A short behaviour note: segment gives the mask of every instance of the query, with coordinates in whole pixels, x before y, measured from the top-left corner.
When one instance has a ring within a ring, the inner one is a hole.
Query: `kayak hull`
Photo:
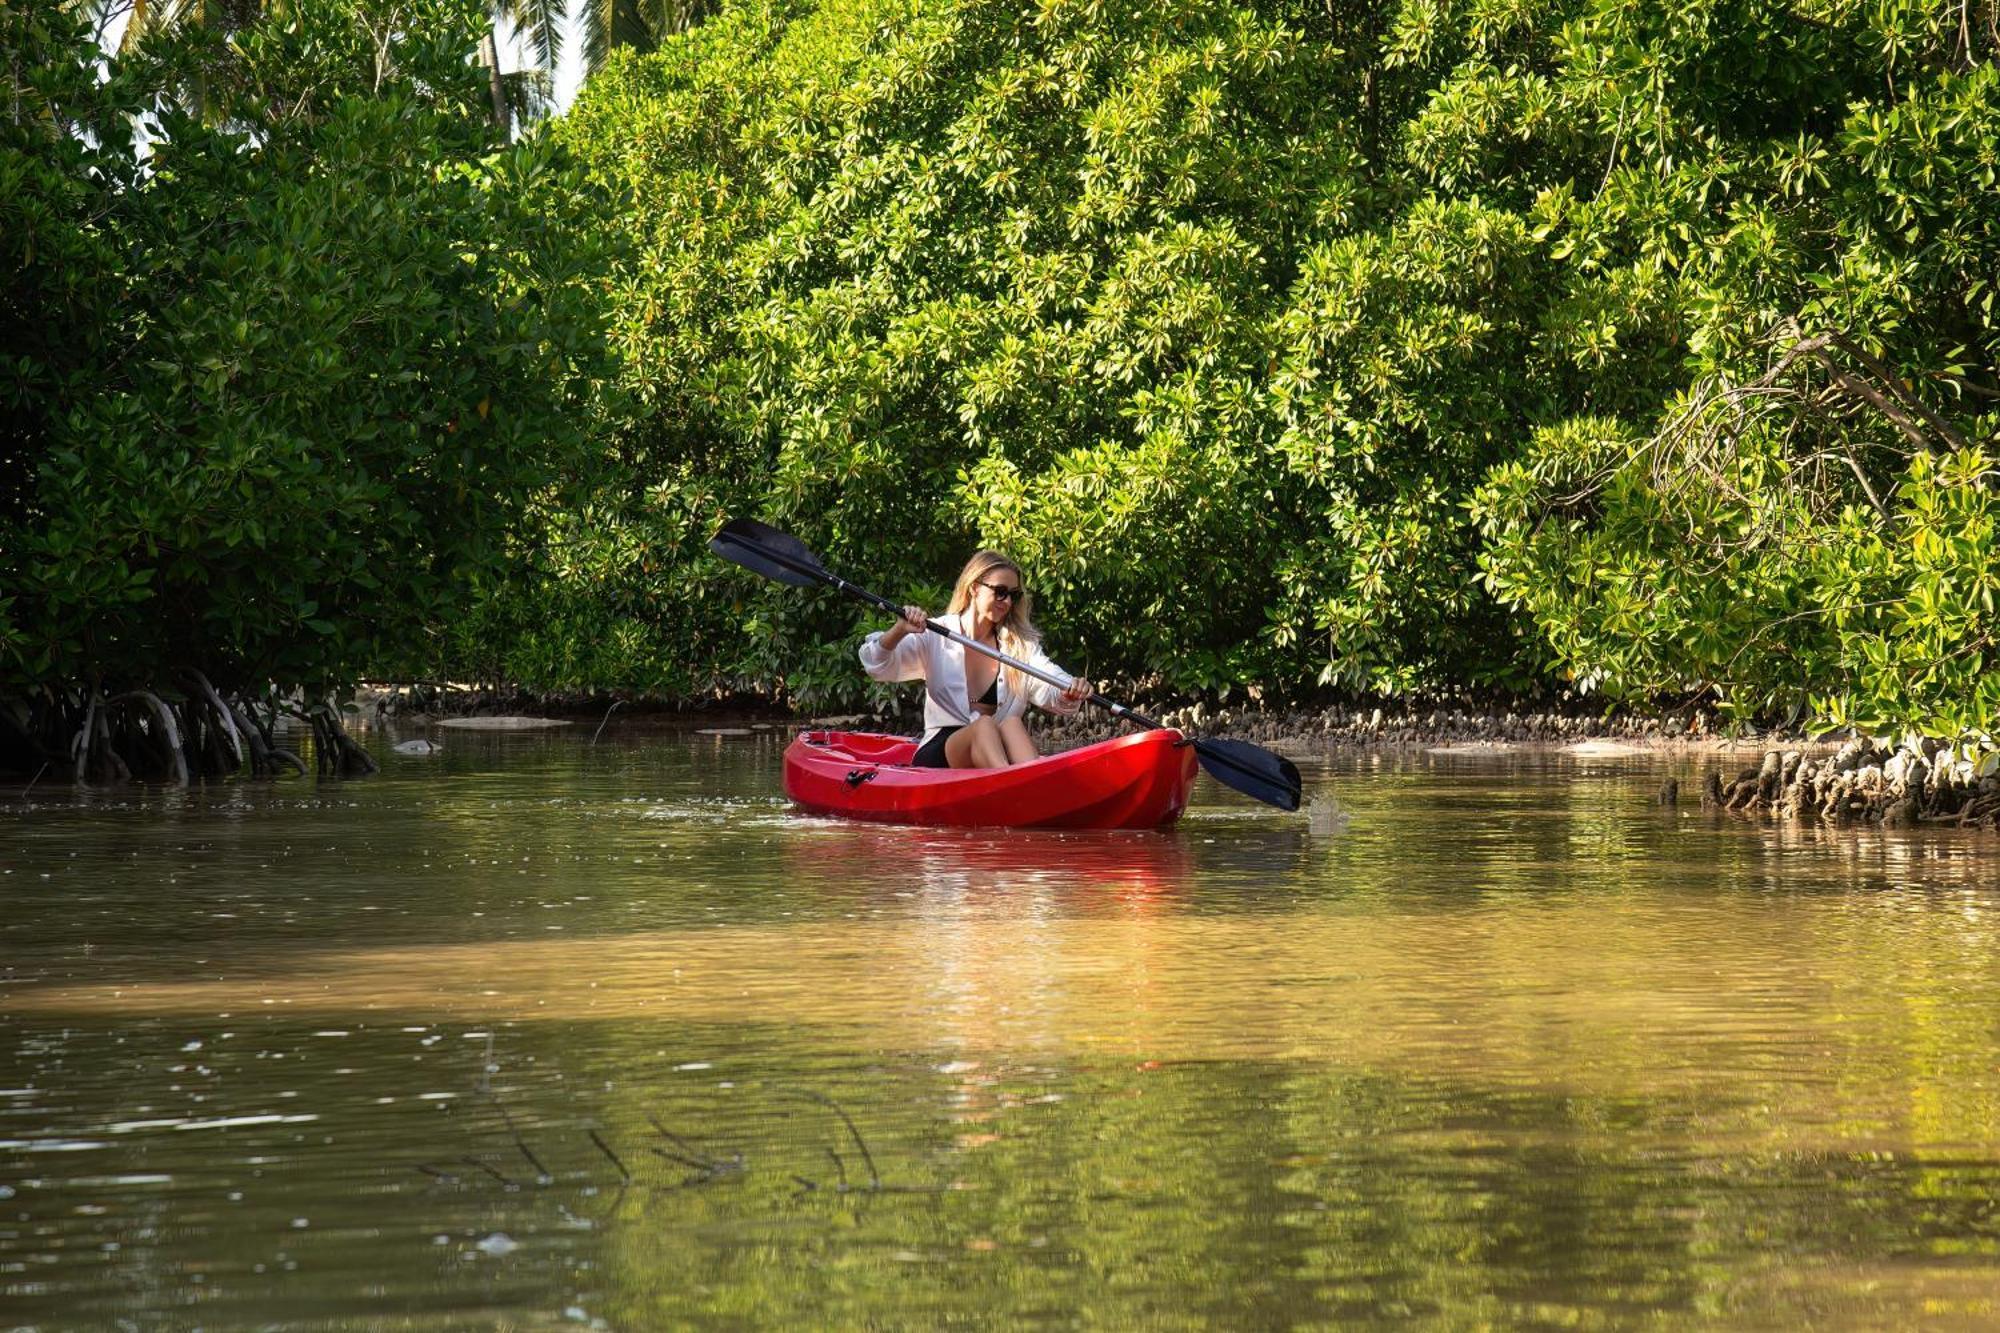
[[[954,827],[996,826],[1089,829],[1153,828],[1173,822],[1184,811],[1197,768],[1195,750],[1176,729],[1159,729],[1129,735],[1002,769],[942,769],[909,767],[918,744],[910,739],[869,733],[810,731],[795,737],[784,754],[784,790],[797,805],[812,812],[868,821]]]

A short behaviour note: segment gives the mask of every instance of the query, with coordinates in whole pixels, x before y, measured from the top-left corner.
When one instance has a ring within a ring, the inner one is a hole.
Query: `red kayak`
[[[1171,823],[1184,811],[1197,767],[1196,752],[1175,729],[1139,732],[1002,769],[946,769],[909,767],[918,743],[910,739],[876,734],[827,731],[803,732],[791,742],[784,755],[784,786],[791,799],[806,810],[863,820],[941,826],[996,826],[1107,829],[1149,828]]]

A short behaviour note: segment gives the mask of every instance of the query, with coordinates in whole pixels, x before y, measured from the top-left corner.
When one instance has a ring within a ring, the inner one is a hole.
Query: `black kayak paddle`
[[[853,584],[826,569],[808,547],[790,535],[751,519],[734,519],[723,526],[708,544],[713,553],[763,576],[794,587],[828,586],[894,617],[901,617],[902,608],[888,599]],[[1240,740],[1188,738],[1204,771],[1222,784],[1282,810],[1297,811],[1301,801],[1301,779],[1294,763],[1270,751]],[[1070,683],[927,618],[926,629],[1062,690]],[[1093,692],[1088,701],[1146,729],[1163,729],[1164,724]]]

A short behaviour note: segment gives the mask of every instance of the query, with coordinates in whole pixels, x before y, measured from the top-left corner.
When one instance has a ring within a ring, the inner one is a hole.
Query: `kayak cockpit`
[[[919,741],[889,735],[828,731],[809,731],[799,735],[794,744],[807,746],[831,761],[873,765],[906,766],[913,760]]]

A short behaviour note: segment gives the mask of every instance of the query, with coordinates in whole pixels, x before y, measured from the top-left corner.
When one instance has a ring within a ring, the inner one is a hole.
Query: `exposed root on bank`
[[[133,690],[113,697],[105,703],[108,709],[126,705],[144,709],[152,724],[146,738],[167,778],[178,785],[186,785],[190,780],[190,768],[180,728],[173,713],[159,696],[148,690]]]
[[[273,695],[265,700],[266,722],[248,699],[226,696],[203,671],[186,667],[174,674],[175,688],[141,687],[108,693],[101,684],[44,689],[29,695],[0,700],[0,772],[65,775],[78,784],[104,785],[138,781],[183,784],[240,774],[256,778],[274,777],[288,770],[303,776],[307,767],[298,754],[275,743],[272,730],[283,712],[306,717],[313,728],[322,776],[358,776],[380,771],[374,759],[343,730],[338,706],[329,700],[301,714]]]
[[[1833,825],[1877,824],[1891,828],[1932,825],[2000,830],[2000,756],[1989,750],[1964,753],[1942,740],[1912,740],[1894,748],[1867,737],[1849,742],[1830,758],[1815,759],[1795,750],[1770,750],[1757,768],[1747,768],[1726,783],[1719,774],[1710,774],[1702,797],[1702,806],[1748,814],[1770,814],[1781,818]]]
[[[311,708],[307,715],[314,732],[318,775],[345,777],[370,775],[379,771],[378,763],[344,731],[337,704],[329,699]]]
[[[181,673],[182,679],[193,687],[193,692],[186,704],[190,722],[200,726],[207,737],[207,746],[215,752],[215,761],[221,761],[226,753],[230,771],[241,771],[247,759],[246,744],[238,729],[233,713],[204,674],[189,667]]]
[[[74,781],[85,782],[90,780],[93,752],[97,749],[99,736],[98,717],[99,694],[93,689],[88,698],[83,722],[71,747],[74,767]]]
[[[274,777],[281,766],[289,767],[300,776],[304,776],[306,769],[302,760],[290,751],[277,747],[269,731],[260,725],[239,705],[232,703],[228,706],[248,749],[251,775],[255,777]]]

